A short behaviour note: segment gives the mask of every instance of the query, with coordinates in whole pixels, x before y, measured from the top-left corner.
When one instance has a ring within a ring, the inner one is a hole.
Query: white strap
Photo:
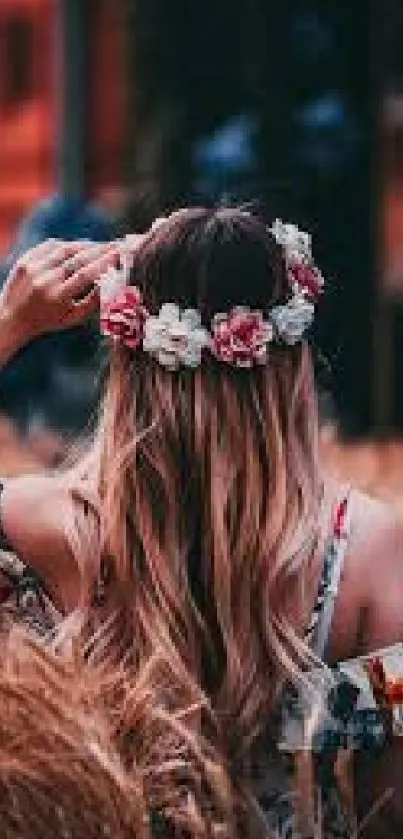
[[[342,533],[333,542],[330,549],[333,551],[333,560],[331,568],[331,578],[324,594],[324,601],[318,619],[315,632],[315,652],[322,661],[325,657],[326,649],[329,637],[344,564],[348,548],[351,520],[351,496],[347,496],[347,503]]]

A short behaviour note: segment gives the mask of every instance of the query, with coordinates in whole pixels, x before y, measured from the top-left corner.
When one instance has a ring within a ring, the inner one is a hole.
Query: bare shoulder
[[[383,579],[387,580],[390,575],[403,574],[403,518],[401,513],[391,504],[371,499],[362,493],[354,493],[353,501],[350,552],[354,559],[351,563],[351,569],[368,588],[368,597],[378,596]]]
[[[353,492],[352,498],[350,539],[335,616],[332,647],[336,649],[336,658],[358,653],[365,653],[403,639],[403,518],[392,505],[374,500],[359,492]],[[355,637],[358,646],[349,648],[348,637]]]
[[[12,479],[6,482],[1,499],[1,520],[4,533],[19,556],[39,574],[63,605],[71,605],[72,593],[77,591],[78,571],[66,534],[66,523],[71,512],[72,501],[71,494],[63,482],[49,476],[31,475]]]

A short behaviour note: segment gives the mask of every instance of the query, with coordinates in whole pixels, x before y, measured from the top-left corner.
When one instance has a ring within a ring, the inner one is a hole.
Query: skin
[[[390,507],[353,492],[353,526],[339,592],[328,651],[328,661],[336,661],[373,651],[403,639],[403,523]],[[11,273],[0,295],[0,368],[25,344],[45,333],[77,325],[98,309],[99,302],[96,282],[101,272],[117,258],[116,246],[99,246],[76,243],[47,242],[36,247],[20,260]],[[72,506],[71,488],[51,477],[25,476],[7,483],[3,494],[1,512],[3,528],[15,549],[45,580],[59,606],[68,612],[77,602],[81,573],[73,559],[61,525],[67,512]],[[361,760],[357,774],[358,806],[364,816],[388,788],[397,791],[380,810],[380,817],[371,819],[365,833],[369,838],[403,835],[403,797],[401,793],[401,780],[403,776],[403,747],[401,739],[375,761]],[[312,576],[319,579],[321,558],[317,558],[317,573]],[[315,582],[312,582],[312,603],[315,598]],[[335,488],[334,497],[341,491]]]
[[[119,253],[115,244],[103,245],[74,242],[47,241],[32,249],[17,262],[10,274],[0,294],[0,368],[23,347],[44,334],[77,326],[99,309],[98,278],[109,266],[115,264]],[[16,550],[45,580],[58,606],[67,612],[77,604],[80,586],[80,570],[73,559],[65,534],[63,525],[72,505],[71,488],[47,476],[27,476],[8,481],[2,500],[3,529]]]

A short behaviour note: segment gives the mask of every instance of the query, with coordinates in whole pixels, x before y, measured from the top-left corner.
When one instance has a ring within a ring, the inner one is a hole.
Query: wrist
[[[26,342],[19,333],[15,323],[9,310],[0,307],[0,369],[13,357]]]

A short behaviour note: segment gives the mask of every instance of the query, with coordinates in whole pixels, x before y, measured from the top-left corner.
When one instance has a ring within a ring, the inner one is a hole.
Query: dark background
[[[403,60],[400,47],[403,34],[403,14],[399,0],[372,2],[337,0],[202,0],[34,0],[3,0],[0,15],[1,62],[8,71],[9,84],[0,89],[0,118],[15,138],[21,128],[17,119],[31,103],[42,114],[34,132],[24,131],[19,162],[0,145],[0,183],[14,185],[22,165],[36,172],[36,185],[10,204],[0,198],[0,235],[3,222],[4,256],[14,237],[18,221],[39,199],[55,191],[84,204],[94,200],[117,229],[142,229],[161,211],[195,201],[254,202],[270,219],[279,215],[309,229],[314,235],[315,255],[327,279],[327,292],[317,325],[318,365],[322,387],[334,397],[324,399],[325,413],[334,416],[345,436],[385,435],[403,426],[403,391],[398,361],[402,339],[399,274],[392,293],[383,291],[385,255],[384,221],[387,191],[400,183],[403,156],[400,124],[384,128],[384,104],[392,95],[398,112],[403,88]],[[88,369],[90,356],[76,348],[74,359]],[[393,214],[395,220],[402,206],[398,199]]]

